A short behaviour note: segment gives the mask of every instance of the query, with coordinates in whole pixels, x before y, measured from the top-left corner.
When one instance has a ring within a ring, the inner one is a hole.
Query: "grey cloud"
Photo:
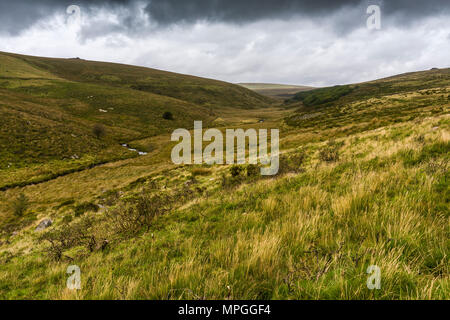
[[[264,19],[289,17],[297,15],[318,16],[327,16],[342,8],[366,8],[371,4],[379,4],[383,9],[383,13],[388,16],[399,15],[413,19],[425,17],[437,13],[448,12],[450,8],[450,1],[446,0],[335,0],[187,0],[183,1],[175,0],[151,0],[146,9],[151,16],[160,24],[168,24],[177,23],[182,21],[189,22],[200,20],[220,21],[241,23]]]
[[[9,1],[1,0],[0,5],[0,33],[17,34],[30,27],[37,22],[58,12],[65,12],[65,8],[72,4],[79,5],[85,14],[92,14],[97,8],[109,8],[114,14],[122,10],[125,14],[119,15],[119,23],[107,27],[104,22],[99,22],[103,27],[90,31],[83,31],[86,37],[94,37],[113,32],[142,33],[142,23],[136,11],[137,4],[144,4],[144,9],[151,21],[162,27],[183,23],[193,23],[200,20],[240,24],[268,19],[285,19],[298,16],[321,21],[328,18],[336,20],[326,22],[334,26],[337,33],[348,32],[360,25],[366,17],[365,10],[369,4],[377,4],[381,5],[387,24],[410,24],[421,18],[436,14],[446,13],[450,12],[450,1],[446,0],[312,0],[108,0],[89,1],[85,0],[44,0],[40,1],[28,0]],[[346,14],[338,14],[343,8],[348,9]]]
[[[40,1],[30,0],[18,0],[14,1],[4,0],[0,0],[0,33],[5,34],[16,35],[25,30],[31,27],[38,21],[49,17],[59,12],[64,13],[67,7],[71,5],[78,5],[88,12],[94,8],[104,7],[108,7],[115,11],[119,6],[126,6],[133,2],[132,0],[101,0],[97,1],[81,0],[71,0],[67,1],[55,0],[44,0]]]

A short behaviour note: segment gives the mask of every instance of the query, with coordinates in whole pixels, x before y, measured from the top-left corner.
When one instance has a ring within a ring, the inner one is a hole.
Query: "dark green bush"
[[[245,169],[241,166],[235,165],[230,168],[230,172],[232,177],[237,177],[241,175],[241,174],[244,170]]]
[[[165,113],[164,111],[163,118],[163,119],[168,120],[174,120],[174,117],[172,113],[168,111],[166,111]]]

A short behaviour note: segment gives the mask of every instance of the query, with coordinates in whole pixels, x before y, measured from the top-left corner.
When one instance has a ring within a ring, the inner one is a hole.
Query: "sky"
[[[67,58],[78,57],[89,60],[106,61],[137,65],[234,82],[257,82],[325,86],[366,81],[411,71],[450,67],[450,0],[209,0],[112,0],[108,1],[22,0],[10,1],[0,0],[0,51],[42,56]],[[380,7],[379,20],[375,11],[368,11],[369,5]],[[375,21],[380,21],[379,28],[372,28]]]

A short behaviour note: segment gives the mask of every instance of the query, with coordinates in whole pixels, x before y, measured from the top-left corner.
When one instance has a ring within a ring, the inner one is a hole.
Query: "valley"
[[[0,297],[4,299],[411,299],[448,299],[450,290],[449,249],[449,208],[450,68],[410,73],[369,82],[335,87],[270,93],[266,95],[228,83],[145,68],[73,59],[51,59],[0,53]],[[201,120],[206,128],[279,129],[281,153],[279,174],[273,177],[263,177],[250,165],[174,165],[169,158],[173,147],[170,137],[175,128],[193,129],[194,121]],[[369,291],[366,286],[367,268],[372,264],[381,268],[383,290]],[[82,277],[82,290],[75,291],[65,288],[68,265],[79,265]],[[42,219],[51,219],[52,225],[43,231],[34,231]],[[174,117],[170,120],[162,116],[167,112]],[[281,99],[273,95],[288,94]]]

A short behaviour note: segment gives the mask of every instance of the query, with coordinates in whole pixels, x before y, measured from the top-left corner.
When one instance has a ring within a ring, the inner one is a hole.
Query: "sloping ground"
[[[368,129],[384,126],[394,121],[399,122],[422,117],[448,113],[448,107],[450,103],[450,69],[441,69],[407,74],[366,83],[318,89],[306,92],[298,93],[287,105],[293,107],[297,107],[297,111],[285,120],[288,124],[299,128],[312,128],[321,129],[337,127],[346,127],[345,134],[360,130],[358,126],[364,126]]]
[[[301,153],[305,158],[276,178],[261,180],[244,175],[232,180],[226,167],[180,168],[151,175],[132,184],[128,188],[99,197],[95,200],[107,207],[96,213],[87,211],[82,218],[75,216],[69,202],[53,210],[54,225],[42,235],[27,227],[2,246],[0,270],[0,298],[113,299],[445,299],[449,299],[448,210],[449,191],[448,174],[450,123],[447,115],[417,121],[412,121],[354,135],[330,143],[310,143],[291,153],[294,160]],[[80,227],[88,239],[96,239],[92,253],[88,242],[79,241],[62,247],[64,255],[55,261],[55,252],[45,239],[53,239],[58,247],[58,239],[76,239]],[[82,289],[76,292],[65,289],[68,264],[81,266]],[[369,291],[366,286],[368,265],[377,265],[381,268],[382,290]],[[142,212],[150,213],[148,224],[133,224],[133,217]],[[176,198],[167,212],[160,198],[164,194],[171,194]],[[197,180],[192,187],[180,189],[191,173]],[[338,156],[329,161],[321,155],[336,147]],[[139,211],[158,202],[156,211]],[[106,249],[102,249],[102,239],[109,239]],[[223,173],[229,184],[223,184]]]
[[[249,90],[227,83],[144,68],[108,63],[93,62],[76,59],[55,59],[24,56],[0,52],[0,178],[0,189],[40,181],[102,163],[136,156],[118,145],[122,143],[157,135],[179,128],[192,128],[194,120],[203,120],[206,125],[217,118],[217,112],[227,107],[240,108],[264,107],[271,101]],[[97,123],[103,126],[105,133],[100,139],[92,132]],[[162,119],[165,112],[173,113],[173,120]]]
[[[299,92],[308,91],[314,89],[313,87],[292,85],[273,84],[261,83],[239,83],[239,85],[246,88],[256,92],[260,94],[274,99],[283,100],[289,99],[295,96]]]
[[[160,158],[147,157],[125,160],[70,175],[42,184],[0,192],[0,202],[7,218],[0,221],[0,298],[116,299],[449,299],[450,281],[448,238],[450,188],[449,184],[450,124],[447,80],[424,73],[410,82],[402,75],[399,95],[381,90],[378,84],[359,84],[372,86],[373,98],[361,91],[361,97],[353,96],[358,89],[336,99],[336,90],[322,92],[328,101],[320,105],[305,106],[302,102],[293,102],[299,110],[278,112],[279,122],[257,124],[280,128],[282,155],[279,176],[263,179],[246,166],[232,170],[227,166],[176,166],[168,162],[171,147],[168,135],[149,138],[148,142],[157,145]],[[82,289],[76,292],[66,289],[67,265],[78,265],[81,269]],[[367,290],[367,267],[376,264],[381,270],[381,290]],[[33,231],[40,221],[49,216],[55,223],[43,233]],[[14,216],[19,201],[22,192],[29,201],[28,211]],[[236,120],[254,117],[258,110],[241,110]],[[388,80],[390,87],[396,85],[394,80]]]
[[[239,108],[248,108],[252,109],[266,106],[270,100],[242,87],[225,82],[141,67],[111,63],[88,61],[80,59],[60,59],[25,56],[20,56],[12,54],[6,54],[20,59],[40,69],[51,73],[61,78],[77,82],[92,83],[137,90],[174,98],[205,107],[216,108],[230,107]]]

